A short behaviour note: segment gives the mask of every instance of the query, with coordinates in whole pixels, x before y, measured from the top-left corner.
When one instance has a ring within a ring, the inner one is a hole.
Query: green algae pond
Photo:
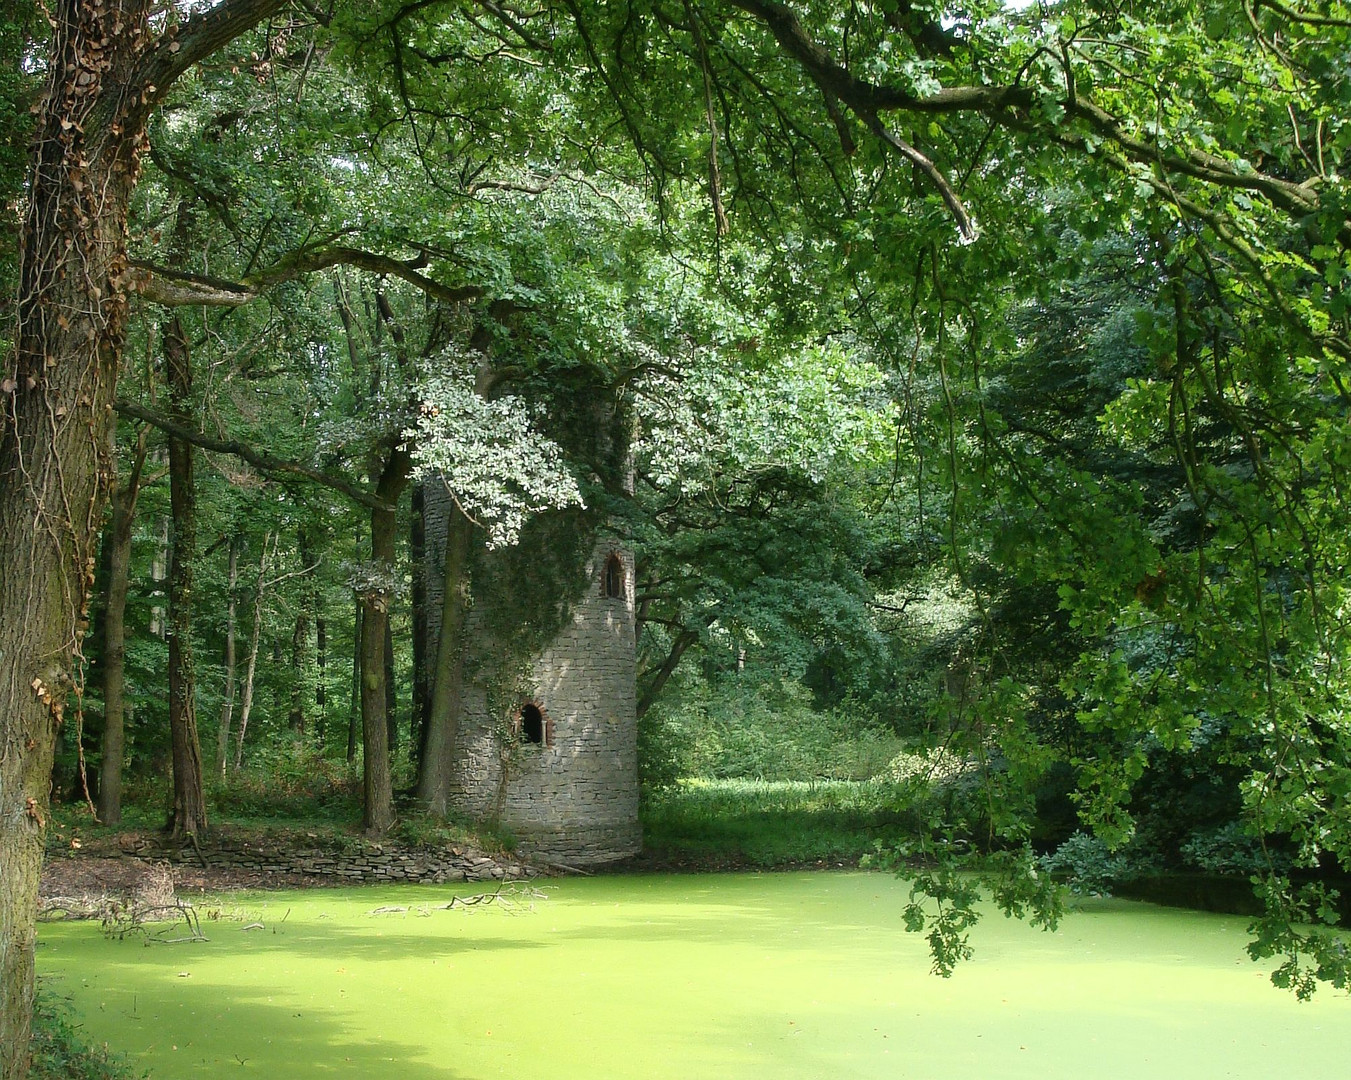
[[[1091,1078],[1345,1077],[1351,1055],[1351,999],[1326,989],[1307,1005],[1276,989],[1244,953],[1246,920],[1120,901],[1086,901],[1051,935],[993,914],[972,933],[977,955],[946,981],[930,975],[924,941],[900,926],[908,885],[879,873],[801,873],[571,878],[513,892],[510,904],[443,907],[473,886],[370,888],[242,895],[197,903],[207,941],[146,945],[140,938],[108,939],[91,923],[45,924],[40,931],[39,971],[51,989],[71,1000],[87,1039],[113,1047],[153,1078],[257,1076],[290,1080],[340,1076],[410,1080],[476,1080],[489,1077],[580,1078],[943,1078]]]

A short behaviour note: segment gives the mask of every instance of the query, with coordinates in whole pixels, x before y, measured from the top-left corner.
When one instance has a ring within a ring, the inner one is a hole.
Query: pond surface
[[[219,905],[226,918],[202,920],[209,942],[146,946],[139,939],[106,940],[93,923],[42,926],[38,968],[58,992],[71,998],[90,1038],[121,1050],[155,1078],[255,1076],[293,1080],[327,1077],[414,1080],[669,1078],[898,1078],[956,1080],[1269,1077],[1344,1078],[1351,1058],[1351,999],[1325,990],[1308,1006],[1275,989],[1244,953],[1244,920],[1119,901],[1089,901],[1050,935],[992,914],[972,934],[977,956],[947,981],[931,976],[924,941],[900,928],[908,885],[877,873],[786,873],[572,879],[543,886],[544,899],[517,894],[515,905],[437,910],[465,886],[331,890],[239,896]]]

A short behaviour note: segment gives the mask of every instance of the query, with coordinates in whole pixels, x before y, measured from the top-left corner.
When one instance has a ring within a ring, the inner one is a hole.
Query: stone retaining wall
[[[143,837],[122,844],[123,854],[145,859],[163,860],[177,864],[308,875],[351,883],[398,882],[425,883],[519,880],[535,877],[541,872],[536,868],[515,862],[500,862],[486,856],[451,850],[405,849],[391,844],[365,843],[350,851],[337,847],[279,848],[275,846],[239,841],[221,840],[198,845]]]

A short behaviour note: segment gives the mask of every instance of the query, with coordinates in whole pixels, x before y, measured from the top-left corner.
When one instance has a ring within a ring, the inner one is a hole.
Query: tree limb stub
[[[388,503],[369,491],[344,479],[298,462],[278,458],[258,451],[239,441],[219,439],[188,429],[134,402],[120,401],[114,407],[121,415],[141,420],[173,436],[210,451],[227,454],[240,458],[264,473],[297,476],[339,492],[361,505],[378,510],[392,510]]]

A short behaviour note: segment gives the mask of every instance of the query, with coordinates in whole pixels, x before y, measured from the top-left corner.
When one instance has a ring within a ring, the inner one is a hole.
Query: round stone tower
[[[637,853],[641,845],[638,811],[635,620],[632,555],[604,540],[593,548],[586,567],[587,589],[573,605],[562,630],[532,662],[528,678],[514,689],[489,685],[473,671],[494,672],[494,665],[467,663],[455,785],[460,807],[477,818],[499,821],[517,836],[522,853],[570,864],[592,864],[620,859]],[[474,635],[475,616],[469,622],[470,652],[485,646],[488,638]]]
[[[557,562],[552,567],[517,554],[481,551],[472,597],[463,632],[461,710],[450,794],[456,807],[477,819],[499,823],[515,835],[522,854],[569,865],[596,864],[635,855],[641,847],[638,805],[634,567],[632,554],[603,532],[595,542],[573,543],[574,555],[561,556],[561,543],[547,547]],[[426,592],[431,656],[439,630],[449,499],[439,484],[429,483],[424,496]],[[526,635],[531,640],[548,639],[543,648],[524,655],[507,641],[527,622],[559,629]],[[551,592],[538,581],[565,575],[570,602],[522,603],[522,597]]]

